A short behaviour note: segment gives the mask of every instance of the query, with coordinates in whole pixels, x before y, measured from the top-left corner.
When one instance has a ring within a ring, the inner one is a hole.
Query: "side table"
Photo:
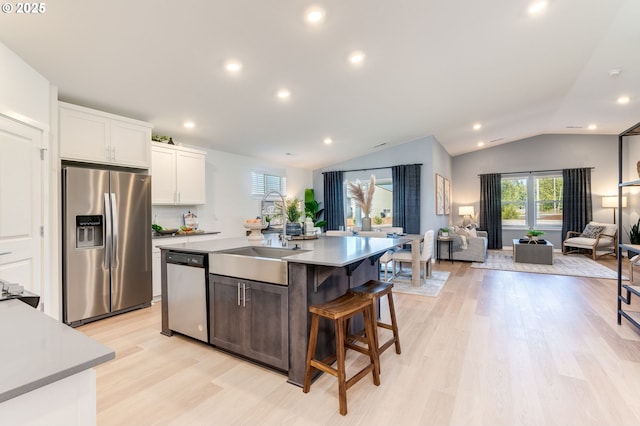
[[[453,265],[452,252],[452,243],[453,239],[452,237],[448,237],[438,236],[436,240],[437,240],[437,242],[436,246],[437,252],[436,256],[438,263],[440,263],[441,257],[440,252],[441,254],[441,244],[445,242],[448,246],[448,258]]]

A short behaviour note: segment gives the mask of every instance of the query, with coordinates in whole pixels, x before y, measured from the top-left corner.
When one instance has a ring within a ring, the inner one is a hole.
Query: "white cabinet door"
[[[150,166],[151,124],[71,104],[59,102],[59,132],[60,158],[66,159],[134,167],[146,169]]]
[[[0,116],[0,278],[22,285],[26,289],[44,297],[44,290],[41,277],[41,260],[42,240],[40,229],[42,224],[41,169],[40,150],[42,142],[42,135],[40,131]]]
[[[206,184],[205,180],[206,152],[188,148],[166,145],[152,144],[151,150],[152,198],[152,204],[191,205],[204,204],[206,200]]]
[[[178,196],[178,204],[188,205],[201,204],[205,204],[206,200],[205,191],[205,156],[199,153],[185,152],[178,151],[176,157],[176,184]]]
[[[60,157],[67,159],[89,161],[100,163],[109,163],[111,158],[109,128],[109,119],[92,114],[60,107],[59,109],[60,137]]]
[[[175,204],[176,200],[176,173],[175,150],[170,149],[160,146],[153,145],[151,149],[151,164],[152,186],[152,204]]]
[[[145,127],[115,120],[112,120],[110,124],[110,134],[112,157],[113,161],[119,164],[145,168],[149,167],[150,159],[151,130],[149,127]]]

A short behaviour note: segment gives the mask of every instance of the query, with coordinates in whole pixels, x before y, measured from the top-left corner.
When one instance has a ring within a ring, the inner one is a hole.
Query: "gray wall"
[[[313,184],[316,198],[320,203],[324,200],[323,177],[322,172],[327,171],[361,169],[381,167],[391,167],[396,165],[421,163],[421,203],[420,220],[422,233],[429,229],[436,229],[445,226],[449,223],[449,216],[435,215],[435,172],[447,177],[453,184],[451,157],[434,137],[426,137],[394,147],[374,151],[370,154],[341,162],[325,168],[314,170],[313,175]],[[320,207],[325,208],[324,203]]]
[[[452,161],[453,171],[453,213],[457,212],[460,205],[474,205],[477,213],[479,206],[480,192],[478,175],[486,173],[498,173],[561,169],[565,168],[594,167],[592,174],[593,216],[595,221],[611,223],[613,219],[613,210],[601,208],[601,196],[617,195],[618,170],[617,135],[541,135],[453,157]],[[545,238],[551,241],[556,248],[560,248],[562,239],[559,230],[545,233]],[[524,233],[520,231],[504,231],[503,236],[503,245],[511,246],[511,239],[521,237]],[[623,232],[630,227],[627,223],[623,223]]]

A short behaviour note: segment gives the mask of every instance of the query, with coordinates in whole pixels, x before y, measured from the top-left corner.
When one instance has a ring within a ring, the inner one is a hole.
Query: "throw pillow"
[[[597,225],[587,224],[582,234],[581,233],[581,237],[594,239],[598,237],[599,234],[603,232],[605,227]]]
[[[462,227],[455,227],[455,228],[454,232],[459,235],[467,237],[469,236],[469,234],[468,230]]]
[[[468,236],[471,238],[477,238],[477,232],[475,228],[470,228],[472,229],[468,229]]]

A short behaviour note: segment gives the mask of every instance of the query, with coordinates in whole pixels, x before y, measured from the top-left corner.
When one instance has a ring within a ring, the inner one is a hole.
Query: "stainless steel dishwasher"
[[[208,258],[207,254],[199,254],[169,251],[166,256],[167,272],[167,287],[168,325],[170,330],[205,342],[209,342],[208,329],[208,273],[207,268]]]

